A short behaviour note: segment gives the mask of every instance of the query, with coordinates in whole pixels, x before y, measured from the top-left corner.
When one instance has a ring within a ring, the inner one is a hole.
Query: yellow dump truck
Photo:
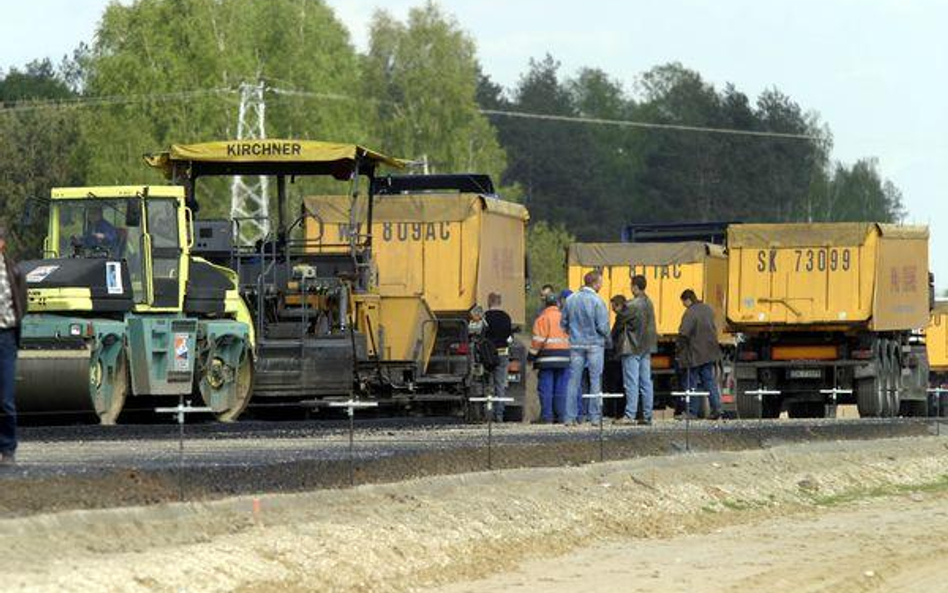
[[[742,334],[735,366],[738,414],[744,417],[777,417],[784,408],[793,417],[815,417],[835,414],[835,404],[856,401],[861,416],[924,415],[927,411],[927,365],[924,347],[913,343],[912,333],[928,324],[931,292],[928,270],[928,228],[870,223],[821,223],[817,224],[757,224],[731,225],[728,230],[729,259],[727,317],[731,329]],[[780,394],[757,395],[749,393],[762,387]]]
[[[931,388],[948,390],[948,301],[937,301],[934,306],[926,332],[925,340],[930,371],[929,378],[929,384]],[[948,391],[943,392],[933,392],[929,398],[930,406],[930,413],[948,417]]]
[[[370,233],[373,239],[372,257],[378,294],[355,298],[359,322],[369,336],[369,353],[383,365],[396,366],[401,361],[411,361],[419,371],[412,379],[415,397],[424,392],[429,400],[459,401],[469,395],[477,383],[468,327],[468,311],[477,304],[486,308],[488,294],[496,293],[502,296],[502,307],[519,327],[525,323],[525,229],[528,217],[525,207],[498,198],[488,177],[479,175],[386,177],[376,189],[371,229],[362,228],[368,213],[360,210],[364,202],[343,196],[316,196],[304,198],[306,245],[311,253],[330,253],[341,248],[353,237]],[[512,348],[509,370],[511,395],[522,404],[525,350],[517,341]],[[518,406],[513,406],[510,415],[516,416]]]
[[[571,245],[568,252],[568,275],[570,288],[582,286],[583,275],[596,269],[603,273],[603,287],[599,294],[608,302],[615,294],[631,298],[631,278],[640,274],[646,277],[647,283],[646,291],[654,304],[659,342],[658,352],[651,358],[655,385],[656,407],[666,406],[671,400],[670,392],[679,387],[675,371],[675,342],[684,309],[679,296],[686,289],[691,289],[714,309],[720,334],[719,340],[728,350],[732,349],[733,339],[724,332],[727,279],[727,255],[722,246],[701,242],[682,242],[678,243],[576,243]],[[610,373],[607,368],[607,382],[614,382],[616,372]],[[613,386],[609,389],[621,389],[621,379]],[[610,322],[614,321],[614,316],[610,309]]]

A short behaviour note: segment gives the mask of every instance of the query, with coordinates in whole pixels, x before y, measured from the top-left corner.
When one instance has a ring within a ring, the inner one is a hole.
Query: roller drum
[[[26,413],[48,413],[85,411],[96,412],[90,392],[90,385],[93,379],[91,368],[91,353],[88,348],[79,350],[20,350],[16,370],[16,405],[19,412]]]

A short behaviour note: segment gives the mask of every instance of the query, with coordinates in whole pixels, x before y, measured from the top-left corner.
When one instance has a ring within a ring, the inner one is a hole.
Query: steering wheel
[[[75,236],[71,236],[70,242],[73,248],[73,253],[71,257],[78,258],[87,258],[91,257],[104,258],[109,258],[111,255],[109,248],[103,245],[85,245],[81,239]]]

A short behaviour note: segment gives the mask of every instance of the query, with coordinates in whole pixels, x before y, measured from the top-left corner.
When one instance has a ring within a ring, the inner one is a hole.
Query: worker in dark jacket
[[[496,347],[499,363],[491,372],[489,376],[495,398],[506,398],[506,391],[508,384],[508,371],[510,348],[512,342],[513,328],[511,317],[501,309],[502,299],[500,294],[491,292],[488,296],[488,309],[484,314],[484,321],[485,325],[484,336]],[[500,401],[493,404],[494,421],[503,423],[505,408],[505,402]]]
[[[647,284],[646,278],[640,274],[632,278],[633,299],[627,302],[624,296],[618,295],[611,300],[616,317],[612,336],[614,349],[621,361],[623,373],[623,383],[626,396],[626,403],[624,416],[615,422],[619,424],[635,423],[641,399],[642,413],[641,424],[651,424],[654,398],[651,374],[651,356],[657,349],[657,334],[654,307],[645,291]]]
[[[710,419],[718,419],[721,415],[721,406],[720,393],[714,377],[714,367],[721,358],[721,353],[713,308],[700,301],[692,289],[687,289],[680,296],[685,309],[680,325],[679,334],[683,351],[681,358],[687,365],[688,388],[709,393],[711,413]],[[697,416],[701,406],[700,398],[692,398],[690,414]]]
[[[15,461],[15,454],[17,446],[16,430],[17,426],[14,389],[15,385],[15,367],[17,356],[21,321],[26,312],[27,294],[25,281],[12,258],[6,252],[6,228],[0,222],[0,465],[12,465]]]

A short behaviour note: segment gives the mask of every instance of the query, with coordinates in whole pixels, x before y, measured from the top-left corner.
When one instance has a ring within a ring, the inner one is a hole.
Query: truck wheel
[[[887,360],[884,354],[883,341],[880,340],[873,345],[873,361],[875,377],[857,380],[855,386],[856,391],[857,407],[860,417],[879,417],[883,415],[883,406],[887,398]]]
[[[889,388],[887,393],[888,407],[888,412],[887,417],[895,417],[899,415],[901,394],[902,390],[902,364],[901,349],[898,342],[892,340],[887,343],[888,350],[889,370]]]
[[[738,418],[745,419],[758,419],[762,417],[762,405],[760,400],[758,400],[756,395],[746,395],[745,392],[749,390],[755,390],[757,387],[756,383],[751,381],[737,381],[735,398]]]

